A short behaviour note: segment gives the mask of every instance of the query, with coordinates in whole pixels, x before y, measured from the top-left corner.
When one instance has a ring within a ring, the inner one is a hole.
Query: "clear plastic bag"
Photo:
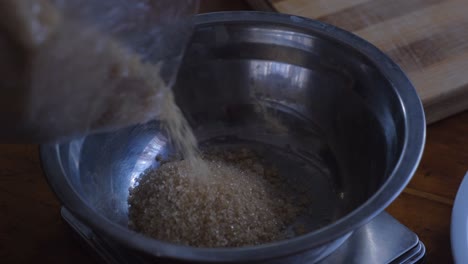
[[[11,86],[18,91],[14,95],[20,103],[13,106],[15,111],[6,111],[19,115],[7,118],[12,124],[16,134],[9,136],[25,139],[29,141],[47,141],[97,131],[112,129],[138,123],[143,123],[158,117],[160,103],[175,79],[181,59],[192,29],[192,17],[199,3],[195,0],[53,0],[6,0],[0,7],[7,13],[14,14],[0,20],[0,27],[10,34],[6,37],[0,36],[0,43],[14,42],[21,57],[23,67],[19,67],[15,72],[23,81]],[[13,95],[7,90],[3,90],[2,100],[7,100]]]

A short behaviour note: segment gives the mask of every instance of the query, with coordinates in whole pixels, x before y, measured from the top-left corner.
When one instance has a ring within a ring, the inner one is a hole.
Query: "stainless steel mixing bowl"
[[[50,184],[63,204],[96,232],[146,256],[160,258],[193,262],[223,262],[314,263],[332,252],[356,229],[381,212],[402,190],[411,178],[421,157],[425,135],[425,124],[422,106],[414,88],[399,67],[375,47],[350,33],[320,22],[289,15],[253,12],[229,12],[200,15],[196,19],[196,27],[174,89],[178,103],[183,110],[202,144],[233,145],[248,145],[262,152],[266,159],[274,163],[289,183],[301,186],[314,198],[309,207],[312,217],[301,219],[309,233],[291,239],[258,246],[213,249],[188,247],[160,241],[135,233],[127,228],[128,190],[144,170],[158,165],[155,159],[156,154],[166,155],[172,151],[166,135],[162,133],[157,122],[133,127],[110,133],[91,135],[59,144],[42,145],[41,151],[43,166]]]

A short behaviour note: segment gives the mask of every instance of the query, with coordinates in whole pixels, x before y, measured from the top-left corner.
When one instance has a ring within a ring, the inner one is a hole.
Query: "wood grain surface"
[[[416,88],[424,104],[428,123],[434,122],[455,113],[468,109],[468,43],[468,15],[468,2],[464,0],[316,0],[249,0],[251,4],[258,9],[269,10],[312,18],[338,26],[354,33],[371,42],[385,52],[399,64],[409,76]]]
[[[50,190],[41,169],[37,145],[0,145],[0,263],[98,263],[89,252],[81,247],[60,217],[59,210],[60,204]],[[426,148],[422,161],[414,177],[402,195],[388,208],[388,212],[417,233],[427,247],[428,263],[452,263],[449,237],[451,209],[456,192],[464,174],[468,168],[468,111],[428,126]],[[225,1],[231,4],[221,4],[214,0],[203,1],[202,11],[209,11],[239,9],[247,9],[246,5],[240,1]],[[338,0],[323,0],[329,4],[318,12],[331,13],[326,9],[343,2]],[[303,0],[305,4],[318,1]]]

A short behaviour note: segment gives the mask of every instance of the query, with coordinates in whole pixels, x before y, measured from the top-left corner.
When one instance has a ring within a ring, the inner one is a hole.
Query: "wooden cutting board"
[[[354,33],[374,44],[386,53],[403,68],[415,86],[423,102],[428,123],[436,121],[462,111],[468,109],[468,0],[250,0],[248,4],[257,9],[281,12],[320,20],[338,26]]]

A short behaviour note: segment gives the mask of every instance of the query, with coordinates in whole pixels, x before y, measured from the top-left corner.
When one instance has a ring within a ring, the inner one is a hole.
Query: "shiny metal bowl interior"
[[[314,217],[305,220],[309,234],[296,238],[261,246],[230,249],[198,249],[157,241],[134,233],[127,229],[128,190],[144,170],[158,165],[154,157],[159,154],[166,155],[173,151],[157,121],[109,133],[97,134],[63,143],[42,146],[43,165],[51,185],[63,203],[83,221],[102,234],[130,247],[154,256],[197,261],[246,261],[272,258],[290,263],[317,260],[330,253],[355,229],[379,213],[400,193],[411,177],[420,159],[424,141],[424,117],[421,105],[413,87],[398,67],[374,47],[349,33],[321,23],[292,16],[252,12],[199,15],[194,35],[185,56],[174,90],[177,102],[186,115],[202,145],[212,144],[230,146],[248,145],[260,151],[267,159],[275,164],[289,183],[306,186],[314,200],[309,206]],[[287,133],[274,127],[264,116],[264,111],[287,129]]]

